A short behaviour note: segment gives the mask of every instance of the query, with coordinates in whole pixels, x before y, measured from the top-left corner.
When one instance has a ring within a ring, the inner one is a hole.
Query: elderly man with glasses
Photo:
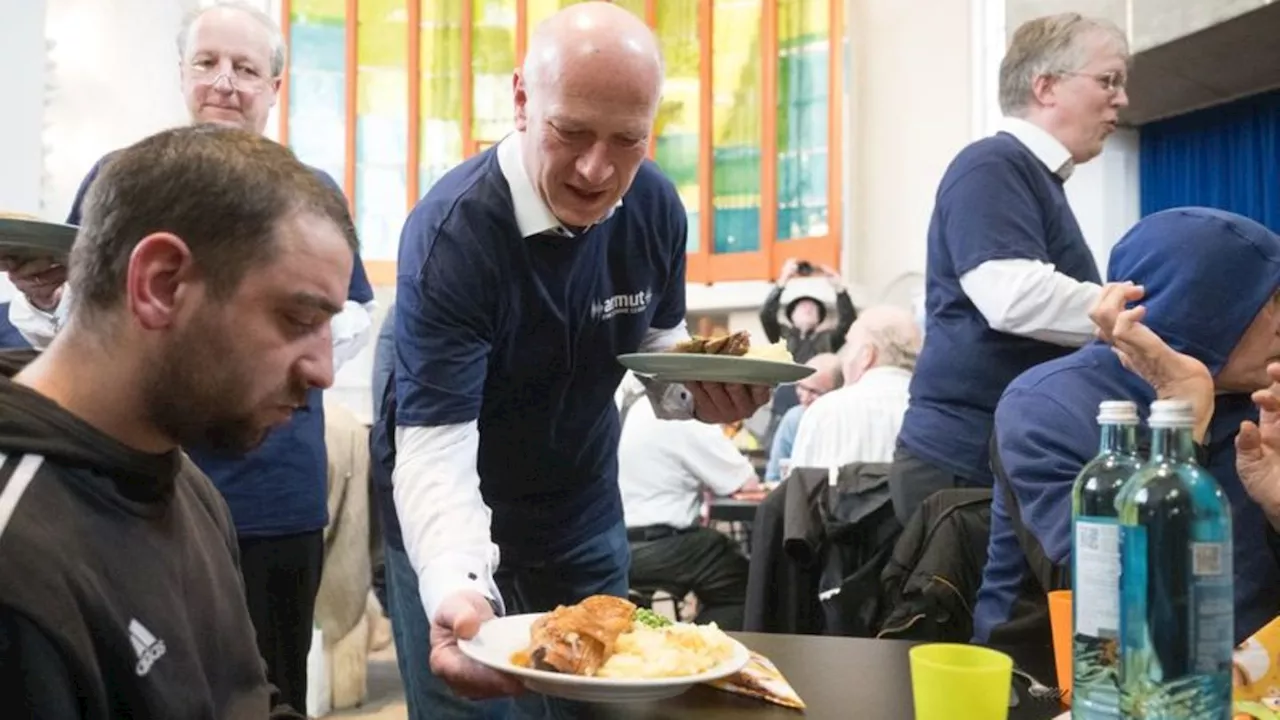
[[[788,410],[783,416],[773,437],[764,479],[768,482],[780,482],[786,478],[793,446],[803,413],[819,398],[844,384],[840,357],[834,353],[820,353],[804,364],[815,369],[814,373],[795,384],[795,388],[799,403]]]
[[[237,533],[247,601],[270,681],[279,688],[284,701],[296,708],[306,707],[306,660],[312,638],[314,602],[319,586],[324,550],[323,531],[327,523],[327,463],[321,390],[314,387],[289,423],[273,431],[261,446],[244,456],[188,448],[193,460],[212,480],[230,507]],[[286,52],[281,31],[270,17],[255,8],[238,2],[218,2],[188,15],[177,38],[182,91],[192,122],[225,125],[262,134],[282,83]],[[12,301],[9,319],[36,348],[46,346],[61,326],[72,288],[65,287],[66,269],[60,262],[37,260],[5,268],[22,294]],[[362,264],[356,256],[343,311],[330,321],[335,369],[355,355],[370,337],[373,295]],[[66,222],[78,225],[85,194],[100,171],[117,153],[101,158],[81,184]],[[342,194],[338,185],[322,170],[310,168],[335,194]],[[281,307],[278,322],[287,327],[300,322]]]

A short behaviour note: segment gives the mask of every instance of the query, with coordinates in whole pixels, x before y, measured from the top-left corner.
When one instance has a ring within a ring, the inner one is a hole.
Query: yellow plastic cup
[[[923,644],[909,650],[912,686],[916,720],[1007,720],[1010,696],[1013,661],[1008,655],[985,647],[960,644]]]

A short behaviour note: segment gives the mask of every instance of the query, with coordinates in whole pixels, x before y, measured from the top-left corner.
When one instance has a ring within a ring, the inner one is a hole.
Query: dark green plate
[[[0,215],[0,258],[17,258],[21,259],[50,258],[63,259],[67,257],[74,241],[77,226]]]

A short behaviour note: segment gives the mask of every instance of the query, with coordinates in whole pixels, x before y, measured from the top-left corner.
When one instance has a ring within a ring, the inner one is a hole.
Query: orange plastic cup
[[[1069,704],[1073,675],[1073,615],[1072,594],[1071,590],[1060,590],[1048,593],[1048,602],[1058,686],[1062,694],[1061,699],[1064,704]]]

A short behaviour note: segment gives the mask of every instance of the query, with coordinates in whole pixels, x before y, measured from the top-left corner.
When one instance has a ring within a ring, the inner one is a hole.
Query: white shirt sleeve
[[[691,432],[684,435],[686,447],[679,457],[691,475],[717,495],[726,496],[738,491],[750,480],[756,477],[756,472],[749,459],[734,446],[731,440],[723,435],[718,425],[695,425],[690,428]]]
[[[685,420],[694,418],[694,412],[692,395],[683,385],[657,382],[650,378],[638,375],[637,379],[641,382],[658,418],[666,420]],[[639,352],[662,352],[689,338],[687,324],[682,320],[676,327],[668,329],[649,328],[640,344]]]
[[[499,563],[498,547],[491,542],[491,513],[480,494],[480,479],[476,467],[479,439],[477,422],[433,427],[401,426],[396,429],[396,462],[393,474],[393,496],[407,554],[419,578],[419,594],[428,618],[434,618],[442,601],[450,595],[461,590],[474,590],[502,606],[502,597],[492,577]]]
[[[372,335],[373,324],[372,315],[376,311],[377,303],[372,301],[363,304],[349,300],[344,303],[343,310],[331,319],[331,330],[333,342],[333,363],[335,372],[352,359],[367,345]]]
[[[1086,344],[1094,338],[1094,327],[1087,314],[1100,296],[1101,288],[1098,284],[1078,281],[1056,270],[1054,265],[1031,259],[1003,259],[985,261],[959,278],[962,289],[982,314],[993,330],[1031,338],[1063,346],[1076,347]]]
[[[10,302],[9,311],[9,321],[34,349],[42,350],[48,346],[58,331],[65,323],[66,310],[69,306],[68,297],[71,288],[65,285],[59,305],[51,311],[43,311],[34,307],[23,293],[16,293]]]

